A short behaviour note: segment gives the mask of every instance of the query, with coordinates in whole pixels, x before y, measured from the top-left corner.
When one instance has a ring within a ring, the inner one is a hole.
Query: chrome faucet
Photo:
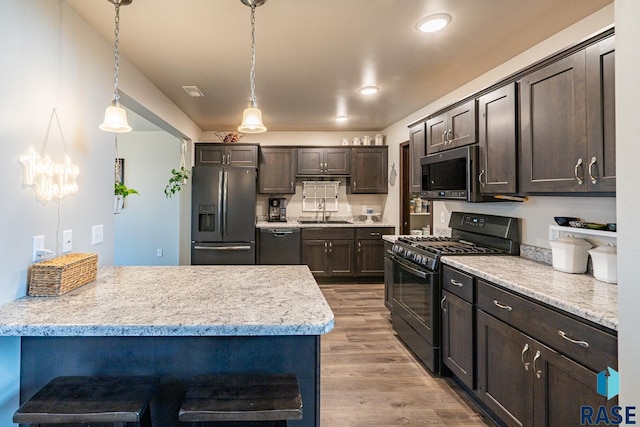
[[[323,196],[320,200],[319,204],[318,209],[322,209],[322,222],[326,222],[326,201],[324,197]]]

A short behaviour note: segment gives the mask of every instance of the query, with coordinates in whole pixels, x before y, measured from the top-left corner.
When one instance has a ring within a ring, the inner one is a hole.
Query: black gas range
[[[517,218],[471,213],[453,212],[450,219],[451,237],[403,236],[396,240],[388,256],[392,263],[392,320],[394,329],[398,335],[428,368],[436,374],[440,374],[440,312],[439,305],[442,293],[441,274],[441,256],[501,255],[518,255],[520,240],[520,222]]]

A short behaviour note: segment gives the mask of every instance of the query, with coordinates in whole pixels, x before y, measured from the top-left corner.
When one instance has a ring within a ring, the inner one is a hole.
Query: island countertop
[[[0,336],[259,336],[282,335],[322,335],[334,328],[334,316],[307,266],[253,266],[164,266],[142,267],[100,267],[97,280],[60,297],[25,297],[0,306]]]

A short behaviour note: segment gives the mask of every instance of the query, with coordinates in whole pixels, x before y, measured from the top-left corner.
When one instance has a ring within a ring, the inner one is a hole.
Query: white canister
[[[568,273],[585,273],[587,268],[588,252],[592,245],[583,239],[568,235],[554,240],[549,241],[552,251],[552,264],[554,269]]]
[[[600,246],[588,251],[592,259],[594,277],[598,280],[609,283],[617,283],[617,250],[615,246]]]
[[[345,138],[343,138],[341,142],[341,145],[349,145],[349,139]]]
[[[374,144],[377,145],[384,145],[384,135],[380,134],[376,134],[374,138]]]
[[[413,236],[421,236],[423,234],[422,230],[421,230],[413,229],[415,230],[411,230],[410,233]]]
[[[365,136],[364,136],[362,140],[363,141],[363,145],[367,146],[372,144],[372,140],[371,136],[367,136],[369,135]]]
[[[361,145],[361,139],[358,137],[354,137],[352,140],[352,145],[356,145],[357,146]]]

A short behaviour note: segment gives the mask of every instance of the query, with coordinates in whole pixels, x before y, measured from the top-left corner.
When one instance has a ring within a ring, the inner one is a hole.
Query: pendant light
[[[132,131],[132,127],[128,124],[126,111],[120,106],[119,99],[118,83],[119,69],[119,10],[121,5],[126,5],[131,4],[132,0],[106,0],[115,5],[115,43],[114,90],[114,98],[110,105],[106,108],[104,122],[98,127],[103,131],[120,133]]]
[[[244,110],[242,122],[238,129],[239,132],[248,133],[261,133],[266,131],[267,129],[263,124],[261,111],[257,108],[257,104],[255,96],[255,11],[256,7],[260,6],[266,2],[266,0],[241,0],[241,2],[251,8],[251,62],[250,81],[251,97],[248,107]]]

